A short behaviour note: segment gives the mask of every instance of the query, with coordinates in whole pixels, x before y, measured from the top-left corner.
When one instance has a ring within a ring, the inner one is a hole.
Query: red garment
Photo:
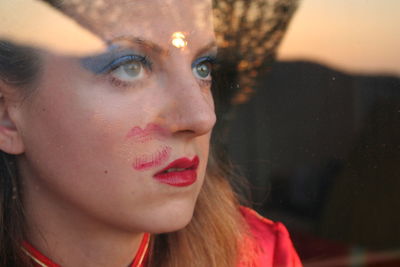
[[[290,239],[289,234],[284,225],[278,222],[274,222],[263,217],[251,209],[245,207],[241,207],[240,210],[249,227],[250,235],[242,242],[239,254],[240,259],[239,262],[238,267],[301,267],[302,265]]]
[[[32,259],[32,262],[35,267],[62,267],[49,259],[31,245],[26,241],[22,243],[22,248],[27,255]],[[146,262],[148,254],[148,249],[150,237],[150,233],[145,233],[139,246],[139,248],[132,263],[129,267],[142,267],[146,266]]]
[[[239,263],[237,267],[301,267],[302,265],[290,239],[288,232],[283,224],[274,222],[263,217],[258,214],[253,210],[242,206],[240,210],[244,218],[248,225],[250,232],[242,241],[240,245],[239,258]],[[59,267],[61,266],[53,262],[42,254],[28,243],[24,241],[23,246],[24,251],[31,257],[36,267]],[[148,256],[149,234],[145,234],[131,267],[145,267]]]

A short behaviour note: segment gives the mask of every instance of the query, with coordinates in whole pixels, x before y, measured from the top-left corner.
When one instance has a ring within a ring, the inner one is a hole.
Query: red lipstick
[[[150,123],[143,129],[138,126],[133,127],[128,133],[127,132],[126,138],[131,139],[132,137],[134,141],[140,143],[144,143],[148,141],[150,141],[154,139],[162,140],[164,138],[169,136],[169,132],[165,129],[157,124]]]
[[[134,169],[139,171],[143,171],[159,166],[168,160],[171,151],[171,147],[167,146],[162,148],[163,149],[154,154],[150,155],[143,155],[139,157],[135,158],[135,159],[132,165]]]
[[[186,158],[186,157],[178,159],[172,162],[166,167],[156,173],[153,177],[160,182],[166,184],[173,186],[181,187],[188,186],[194,183],[197,179],[197,170],[199,163],[199,159],[197,155],[192,159]]]

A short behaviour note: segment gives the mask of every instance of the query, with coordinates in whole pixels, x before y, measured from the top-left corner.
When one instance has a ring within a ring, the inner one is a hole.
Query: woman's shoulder
[[[241,247],[242,260],[238,267],[250,266],[265,267],[271,266],[298,267],[302,265],[285,226],[282,223],[273,221],[263,217],[255,211],[249,208],[241,206],[240,211],[246,223],[247,223],[250,236],[244,240],[240,247]]]

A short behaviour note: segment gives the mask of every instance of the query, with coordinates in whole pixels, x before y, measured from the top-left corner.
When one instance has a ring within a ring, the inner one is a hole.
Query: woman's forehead
[[[139,36],[143,38],[161,42],[175,32],[186,32],[188,35],[196,33],[204,36],[204,34],[211,35],[213,30],[211,0],[106,0],[96,0],[92,1],[84,0],[72,0],[63,2],[62,9],[65,13],[74,18],[80,24],[92,31],[103,39],[110,40],[123,36]]]

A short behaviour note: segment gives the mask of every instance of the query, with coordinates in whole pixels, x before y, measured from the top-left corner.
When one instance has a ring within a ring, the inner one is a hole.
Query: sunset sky
[[[313,60],[341,70],[349,71],[353,73],[365,73],[394,74],[400,77],[400,0],[395,0],[301,0],[300,5],[280,48],[279,53],[279,59],[302,59]]]

